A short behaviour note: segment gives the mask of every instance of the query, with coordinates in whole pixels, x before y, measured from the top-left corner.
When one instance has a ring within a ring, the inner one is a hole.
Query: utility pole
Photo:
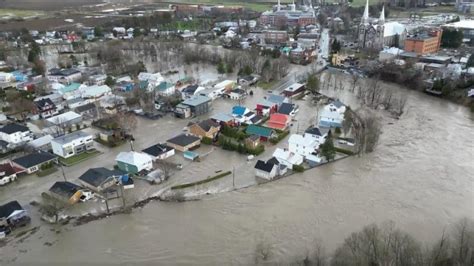
[[[233,180],[233,187],[235,190],[235,166],[233,166],[232,176]]]
[[[122,200],[123,206],[124,209],[125,207],[125,198],[124,193],[123,184],[118,185],[120,186]]]
[[[62,177],[63,175],[64,181],[68,182],[67,181],[66,177],[63,166],[59,161],[58,163],[60,166],[62,173]]]

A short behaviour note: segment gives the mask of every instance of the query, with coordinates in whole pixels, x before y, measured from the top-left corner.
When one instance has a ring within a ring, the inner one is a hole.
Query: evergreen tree
[[[331,137],[328,133],[328,136],[326,140],[320,147],[321,151],[321,155],[328,161],[330,161],[334,159],[336,154],[336,152],[333,141],[332,136]]]

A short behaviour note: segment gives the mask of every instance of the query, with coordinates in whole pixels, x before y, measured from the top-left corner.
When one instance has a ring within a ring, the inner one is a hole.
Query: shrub
[[[265,151],[265,147],[264,145],[260,145],[255,148],[256,149],[248,148],[246,150],[247,154],[255,155],[256,156],[261,154]]]
[[[305,169],[303,165],[293,165],[292,171],[293,170],[295,172],[300,173],[305,171]]]
[[[287,136],[288,136],[290,132],[288,131],[284,131],[278,130],[276,131],[278,135],[279,136],[270,139],[270,141],[272,144],[276,144],[280,142],[282,140]]]
[[[208,145],[212,145],[213,141],[212,139],[207,137],[203,137],[201,141],[202,143]]]

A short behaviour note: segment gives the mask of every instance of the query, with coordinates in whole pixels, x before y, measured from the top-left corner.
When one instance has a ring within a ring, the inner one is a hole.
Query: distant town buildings
[[[404,47],[405,51],[409,52],[413,52],[419,55],[423,55],[431,53],[436,53],[439,49],[441,44],[442,30],[438,29],[430,31],[419,33],[409,36],[405,39],[405,43]]]
[[[385,22],[385,9],[383,8],[378,19],[370,18],[369,15],[369,1],[367,0],[364,12],[359,27],[358,42],[359,48],[363,48],[381,50],[385,46],[398,46],[404,42],[407,32],[405,26],[398,22]]]
[[[264,26],[268,26],[276,28],[294,27],[298,26],[300,27],[304,27],[308,25],[315,25],[317,21],[314,8],[310,5],[304,5],[301,10],[297,10],[295,4],[289,4],[286,6],[282,6],[278,0],[278,3],[274,9],[274,10],[263,12],[259,19],[259,23]]]

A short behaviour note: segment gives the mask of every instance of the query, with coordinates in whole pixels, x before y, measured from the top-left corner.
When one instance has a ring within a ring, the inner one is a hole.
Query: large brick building
[[[404,50],[408,52],[413,52],[419,55],[423,55],[438,52],[441,42],[442,30],[437,28],[436,30],[432,30],[428,32],[419,33],[408,37],[405,40],[404,46]]]

